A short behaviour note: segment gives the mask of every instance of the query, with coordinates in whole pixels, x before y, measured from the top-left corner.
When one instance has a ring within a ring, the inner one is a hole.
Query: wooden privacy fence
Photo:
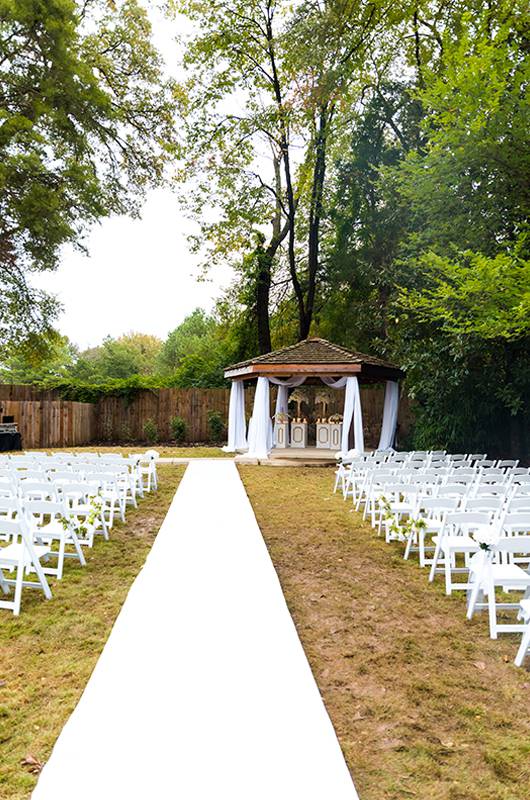
[[[55,392],[43,392],[30,386],[16,386],[0,385],[0,415],[12,415],[19,426],[24,448],[42,448],[67,447],[102,442],[125,443],[146,442],[144,427],[148,419],[153,421],[160,441],[171,441],[171,419],[176,416],[181,417],[186,425],[185,440],[192,443],[209,441],[211,437],[209,426],[209,414],[216,411],[227,424],[230,389],[175,389],[141,390],[131,398],[106,396],[94,404],[61,400]],[[366,447],[377,447],[383,412],[384,386],[361,386],[361,397]],[[401,399],[399,419],[399,437],[402,442],[410,429],[412,414],[406,397]],[[343,412],[344,389],[333,392],[327,415]],[[250,386],[245,390],[247,418],[251,414],[255,387]],[[312,418],[321,415],[321,410],[310,401],[307,412]],[[271,390],[271,415],[274,410],[276,389]]]
[[[171,440],[171,419],[176,416],[182,417],[186,425],[186,440],[190,442],[207,442],[210,438],[208,420],[210,412],[219,412],[226,425],[228,418],[230,389],[161,389],[141,392],[130,401],[120,397],[105,397],[97,403],[97,438],[101,441],[145,441],[144,426],[148,418],[155,423],[160,441]],[[384,390],[382,386],[361,387],[361,397],[366,444],[370,447],[377,446],[383,413]],[[404,397],[400,410],[400,434],[402,439],[410,430],[411,416],[408,402]],[[342,413],[344,402],[344,390],[336,390],[327,414]],[[252,410],[254,387],[250,386],[245,389],[245,405],[248,418]],[[271,390],[271,415],[274,411],[276,389]],[[316,415],[315,409],[311,409],[311,414]]]
[[[60,400],[47,400],[43,401],[31,400],[20,401],[0,400],[3,415],[10,415],[14,417],[21,435],[24,448],[55,448],[89,444],[95,440],[96,434],[96,406],[91,404]]]
[[[168,442],[171,438],[171,419],[176,416],[181,417],[186,425],[186,442],[204,442],[209,440],[208,414],[215,411],[220,413],[224,421],[228,420],[229,389],[171,389],[145,390],[141,391],[130,400],[122,397],[104,397],[97,403],[97,438],[102,441],[145,441],[144,426],[147,420],[152,420],[156,426],[159,440]]]

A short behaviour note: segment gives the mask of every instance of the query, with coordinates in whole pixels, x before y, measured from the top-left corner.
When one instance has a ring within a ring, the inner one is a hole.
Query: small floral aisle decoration
[[[88,496],[88,510],[84,506],[82,514],[84,521],[75,525],[70,517],[61,517],[61,524],[66,531],[72,526],[79,540],[88,542],[91,534],[93,534],[98,527],[98,521],[104,525],[103,518],[104,498],[99,494]],[[73,518],[76,518],[76,509],[74,505],[71,510]]]
[[[414,518],[410,517],[406,520],[398,523],[396,517],[392,512],[390,502],[385,496],[381,496],[378,501],[382,517],[382,522],[387,532],[388,537],[403,542],[407,542],[411,539],[416,540],[418,535],[427,528],[426,520],[422,518]]]

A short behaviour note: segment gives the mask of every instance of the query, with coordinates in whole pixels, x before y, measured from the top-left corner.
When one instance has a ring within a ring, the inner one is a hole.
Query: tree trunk
[[[300,338],[307,338],[310,331],[313,315],[319,266],[320,238],[320,230],[322,215],[322,204],[326,165],[326,152],[328,117],[328,106],[325,102],[321,107],[319,113],[315,145],[316,152],[313,173],[309,219],[308,248],[308,282],[304,318],[300,333]]]

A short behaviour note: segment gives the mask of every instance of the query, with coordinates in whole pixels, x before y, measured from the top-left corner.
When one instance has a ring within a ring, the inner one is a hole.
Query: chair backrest
[[[494,549],[499,552],[525,554],[530,554],[530,536],[515,536],[501,537],[494,546]]]
[[[14,516],[20,513],[20,503],[17,497],[6,498],[8,497],[0,497],[0,515],[9,517]]]
[[[28,480],[33,481],[41,481],[43,482],[47,480],[47,476],[45,471],[41,470],[33,469],[29,469],[24,471],[16,471],[16,477],[19,482],[23,482]]]
[[[68,499],[84,497],[94,494],[94,487],[85,482],[73,483],[73,482],[66,485],[62,488],[61,495],[62,499]]]
[[[500,496],[505,497],[509,488],[506,484],[485,483],[483,484],[478,484],[473,488],[472,495],[473,497]]]
[[[489,525],[491,521],[492,512],[475,512],[457,511],[448,514],[446,520],[448,525],[465,528],[485,525]]]
[[[502,520],[502,526],[505,531],[515,532],[520,533],[524,531],[525,533],[530,534],[530,512],[510,512],[505,514]]]
[[[441,497],[423,497],[420,501],[420,510],[426,512],[429,514],[434,514],[437,512],[447,512],[456,511],[459,502],[459,498],[455,497],[439,498]]]
[[[493,496],[475,497],[466,499],[464,507],[465,511],[483,511],[487,512],[492,511],[500,511],[504,504],[504,496],[497,495],[499,496]]]
[[[53,483],[45,481],[28,481],[20,482],[19,489],[22,498],[27,498],[39,496],[39,499],[44,499],[48,498],[53,500],[57,500],[57,491]]]
[[[487,459],[483,459],[481,460],[477,460],[476,464],[481,467],[494,467],[496,463],[496,461],[495,460]]]
[[[465,483],[447,483],[447,484],[440,486],[437,492],[437,497],[441,498],[448,497],[463,497],[468,494],[469,486]]]
[[[481,453],[477,453],[473,454],[469,454],[468,459],[470,462],[483,461],[487,458],[487,454]]]
[[[27,518],[47,516],[54,517],[59,516],[64,517],[66,509],[63,503],[59,501],[43,500],[29,500],[23,502],[23,512]]]
[[[521,486],[526,485],[530,485],[530,474],[526,473],[527,474],[517,474],[513,475],[512,479],[512,483]]]
[[[526,496],[518,496],[516,495],[509,500],[507,506],[507,513],[513,513],[517,512],[530,511],[530,495]]]
[[[496,465],[497,468],[515,468],[519,465],[519,460],[499,460]]]

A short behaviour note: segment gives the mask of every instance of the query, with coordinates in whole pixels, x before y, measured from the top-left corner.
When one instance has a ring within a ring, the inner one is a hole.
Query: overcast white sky
[[[197,306],[211,309],[222,288],[230,283],[231,273],[229,268],[212,270],[208,282],[197,282],[197,258],[189,252],[186,235],[193,230],[192,223],[183,217],[174,194],[166,189],[149,192],[140,220],[117,216],[106,220],[93,229],[86,241],[89,251],[89,257],[65,247],[58,272],[36,276],[35,284],[57,295],[65,308],[56,327],[82,348],[98,344],[108,334],[115,336],[133,330],[154,334],[162,338]],[[176,74],[178,55],[174,41],[177,25],[150,8],[156,44],[163,54],[170,73]]]

